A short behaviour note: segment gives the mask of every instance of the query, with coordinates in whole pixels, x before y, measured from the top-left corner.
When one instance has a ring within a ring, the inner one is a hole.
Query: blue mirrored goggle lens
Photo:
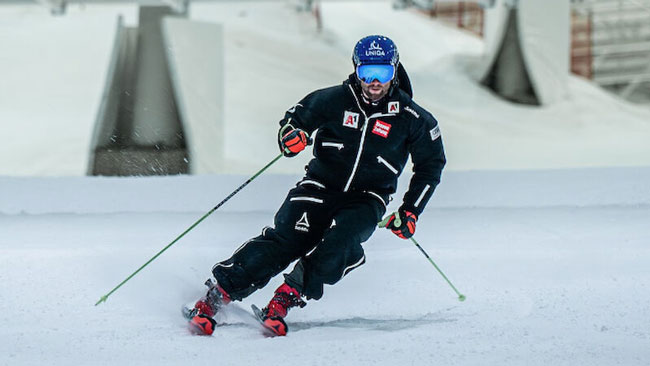
[[[366,83],[370,83],[375,80],[377,80],[383,84],[393,79],[395,73],[395,69],[393,65],[379,64],[369,64],[367,65],[359,65],[356,70],[357,77],[362,81]]]

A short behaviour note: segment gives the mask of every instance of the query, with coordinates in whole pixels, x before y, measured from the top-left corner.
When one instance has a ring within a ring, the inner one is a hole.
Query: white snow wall
[[[198,215],[205,213],[245,181],[250,176],[218,175],[131,177],[54,177],[47,178],[0,177],[0,187],[4,187],[1,195],[12,199],[0,199],[0,215],[29,214],[33,215],[57,213],[86,214],[137,212],[194,212]],[[650,197],[647,193],[647,183],[650,179],[650,167],[639,168],[600,168],[560,170],[514,171],[449,171],[444,173],[443,179],[427,209],[432,210],[443,208],[547,207],[624,206],[650,206]],[[272,214],[282,204],[287,192],[301,179],[300,175],[263,174],[218,210],[230,212],[268,212]],[[397,209],[408,186],[410,176],[406,174],[399,182],[398,191],[389,207],[389,211]]]
[[[503,43],[507,36],[507,23],[511,8],[515,10],[518,32],[515,36],[519,43],[526,71],[540,104],[551,104],[563,98],[567,92],[567,86],[570,68],[570,3],[565,0],[497,0],[494,7],[485,10],[485,25],[484,32],[486,43],[486,53],[484,57],[481,79],[485,79],[486,75],[490,72],[497,61]]]
[[[163,18],[163,31],[172,82],[177,103],[182,119],[186,142],[190,158],[190,174],[213,173],[219,172],[222,167],[224,152],[223,144],[224,126],[224,89],[223,27],[218,24],[192,21],[175,17]]]

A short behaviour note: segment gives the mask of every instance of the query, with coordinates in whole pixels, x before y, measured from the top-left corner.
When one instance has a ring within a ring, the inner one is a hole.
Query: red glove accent
[[[395,222],[396,217],[395,212],[390,216],[386,228],[390,229],[394,234],[403,239],[407,239],[411,238],[414,234],[416,227],[417,216],[409,211],[405,211],[399,210],[400,225],[398,227]]]
[[[280,140],[280,144],[283,154],[288,157],[291,157],[296,155],[300,152],[304,150],[306,146],[310,143],[310,139],[305,131],[298,129],[293,129],[282,136]]]

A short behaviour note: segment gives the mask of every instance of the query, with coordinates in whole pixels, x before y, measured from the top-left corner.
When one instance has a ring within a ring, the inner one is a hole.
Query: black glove
[[[411,238],[414,234],[416,227],[417,216],[410,212],[401,209],[396,213],[391,214],[386,225],[386,228],[389,229],[396,235],[403,239],[407,239]],[[399,216],[399,221],[396,215],[397,213]]]
[[[305,149],[305,147],[311,144],[312,140],[306,132],[300,129],[289,129],[288,131],[284,131],[284,128],[280,130],[279,137],[278,141],[280,149],[285,157],[291,157],[296,156],[300,152]]]

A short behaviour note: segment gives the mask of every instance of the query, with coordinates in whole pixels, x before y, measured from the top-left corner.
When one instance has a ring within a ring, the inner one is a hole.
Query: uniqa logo
[[[368,50],[366,50],[365,55],[368,56],[385,56],[385,53],[383,49],[379,45],[376,41],[372,41],[370,45]]]
[[[371,50],[382,50],[382,49],[378,44],[376,41],[372,41],[369,48]]]

